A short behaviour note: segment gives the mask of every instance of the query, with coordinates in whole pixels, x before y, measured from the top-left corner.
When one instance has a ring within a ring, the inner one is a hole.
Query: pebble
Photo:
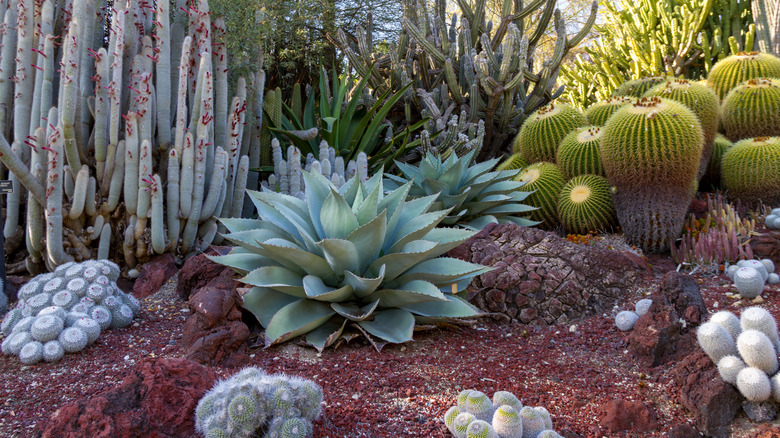
[[[765,301],[760,294],[759,296],[758,296],[752,300],[753,303],[758,304],[763,303]]]

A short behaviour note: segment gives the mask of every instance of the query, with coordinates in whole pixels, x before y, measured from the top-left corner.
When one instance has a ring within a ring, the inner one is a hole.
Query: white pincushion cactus
[[[722,357],[729,355],[737,355],[737,350],[735,340],[726,329],[715,323],[708,322],[701,325],[697,330],[697,337],[699,344],[712,361],[717,364]]]
[[[733,281],[741,296],[750,299],[757,297],[762,291],[764,287],[764,279],[762,273],[752,267],[747,266],[739,268],[735,273]]]
[[[619,330],[624,331],[628,331],[632,330],[636,322],[639,318],[639,315],[633,311],[626,310],[618,313],[615,318],[615,323]]]
[[[780,350],[780,336],[778,333],[777,323],[774,317],[765,309],[761,307],[755,306],[743,310],[740,317],[740,322],[742,330],[758,330],[767,336],[772,342],[776,350]]]
[[[717,363],[717,367],[722,380],[733,385],[736,385],[737,377],[738,373],[747,366],[743,360],[738,356],[732,355],[728,355],[721,358],[721,360]]]
[[[750,367],[746,367],[737,374],[737,387],[743,396],[750,401],[757,402],[762,402],[768,400],[772,394],[771,385],[770,380],[766,373],[759,369]]]
[[[742,358],[748,366],[759,369],[768,375],[773,375],[778,369],[778,363],[776,351],[771,340],[763,333],[757,330],[746,330],[742,332],[737,340],[737,345],[739,353]]]
[[[774,208],[770,214],[766,216],[765,224],[768,229],[780,229],[780,208]]]
[[[2,353],[12,355],[17,355],[24,364],[31,364],[43,360],[49,362],[59,360],[64,353],[75,353],[94,343],[101,331],[111,327],[116,328],[128,326],[140,310],[140,303],[134,298],[119,290],[115,282],[119,275],[119,266],[107,260],[95,261],[91,260],[81,263],[67,263],[60,266],[53,272],[39,275],[20,288],[19,303],[7,313],[0,328],[5,338],[2,344]]]
[[[523,431],[523,424],[518,412],[515,408],[509,405],[501,405],[494,413],[492,421],[492,425],[497,434],[502,438],[521,438]]]
[[[475,420],[469,424],[466,433],[466,438],[498,438],[498,435],[492,426],[487,421],[479,420]]]
[[[740,319],[735,315],[728,311],[719,311],[712,315],[709,321],[710,323],[714,323],[722,327],[727,330],[733,339],[737,339],[742,330]]]
[[[646,298],[647,299],[642,299],[638,301],[635,305],[635,313],[640,317],[647,313],[649,311],[650,307],[652,304],[652,299]]]
[[[780,284],[780,276],[776,273],[770,273],[767,279],[767,284],[773,285],[778,284]]]
[[[472,414],[479,420],[488,421],[492,419],[494,409],[492,401],[483,393],[479,391],[471,391],[466,401],[465,409]]]
[[[758,260],[753,259],[751,260],[746,260],[742,263],[741,267],[743,268],[748,267],[753,268],[761,274],[763,280],[766,281],[769,273],[767,270],[766,265],[762,262]]]

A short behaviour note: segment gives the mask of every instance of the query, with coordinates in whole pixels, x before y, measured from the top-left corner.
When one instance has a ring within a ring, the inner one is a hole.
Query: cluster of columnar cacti
[[[776,284],[780,283],[780,278],[775,271],[775,264],[769,259],[755,260],[757,259],[744,259],[739,261],[734,265],[728,266],[726,273],[733,282],[739,292],[741,297],[751,299],[756,297],[762,293],[766,284]]]
[[[768,229],[775,230],[780,230],[780,208],[775,208],[771,210],[770,214],[767,215],[765,219],[765,224]]]
[[[722,195],[715,197],[707,197],[708,212],[704,218],[696,219],[694,215],[689,216],[685,224],[685,231],[677,244],[671,246],[672,259],[677,263],[703,268],[719,265],[725,263],[734,263],[742,259],[751,259],[753,255],[749,242],[750,237],[755,234],[755,219],[741,218],[732,205],[726,202]]]
[[[746,50],[752,50],[756,39],[750,0],[713,1],[709,0],[666,0],[659,2],[651,0],[623,0],[606,4],[607,14],[604,22],[595,27],[599,36],[592,46],[585,48],[586,54],[577,56],[572,66],[563,66],[560,77],[567,88],[562,97],[577,107],[585,107],[611,96],[613,91],[627,80],[668,74],[690,78],[696,78],[711,70],[717,61],[729,55]]]
[[[445,0],[437,0],[432,7],[429,2],[418,0],[403,0],[403,28],[398,41],[392,44],[386,55],[373,54],[372,28],[357,30],[357,49],[341,29],[333,40],[344,53],[360,77],[369,77],[369,86],[380,94],[401,89],[412,84],[404,99],[406,120],[411,124],[422,117],[431,116],[430,136],[436,131],[443,131],[436,145],[442,152],[458,138],[457,134],[467,131],[481,119],[485,121],[485,145],[479,158],[497,156],[510,137],[516,133],[526,117],[539,107],[556,98],[564,89],[554,87],[563,57],[587,35],[595,21],[597,4],[593,3],[589,19],[577,34],[568,37],[567,25],[556,10],[556,0],[535,0],[525,4],[511,0],[502,1],[499,22],[486,22],[486,0],[478,0],[472,4],[457,2],[461,13],[448,20]],[[557,35],[553,53],[544,63],[540,72],[532,72],[535,49],[551,23]],[[446,130],[448,124],[457,128]]]
[[[561,438],[553,429],[550,414],[545,407],[537,407],[523,406],[522,402],[512,393],[507,391],[498,391],[494,393],[492,400],[479,390],[464,390],[459,393],[457,399],[457,405],[452,407],[445,413],[444,422],[450,432],[457,438]]]
[[[2,353],[10,355],[17,355],[24,364],[32,364],[43,360],[50,362],[60,360],[65,353],[75,353],[94,343],[101,332],[111,328],[122,328],[129,325],[140,310],[140,303],[131,295],[126,294],[117,287],[116,281],[120,273],[119,266],[109,261],[90,261],[79,263],[71,262],[61,265],[53,272],[38,275],[22,286],[18,293],[18,303],[5,316],[0,329],[5,337],[2,346]]]
[[[14,185],[14,193],[9,196],[4,235],[16,233],[22,219],[29,256],[25,267],[34,274],[72,260],[79,261],[96,257],[122,259],[130,269],[154,253],[171,252],[179,257],[209,245],[217,231],[216,217],[239,217],[244,207],[244,187],[257,187],[257,174],[248,169],[258,169],[260,153],[258,129],[261,123],[264,73],[239,80],[235,97],[228,101],[223,20],[211,18],[207,0],[192,3],[176,0],[175,20],[171,22],[170,1],[161,1],[151,8],[147,2],[113,1],[108,20],[95,20],[95,15],[107,16],[106,1],[76,0],[70,2],[19,0],[6,9],[0,79],[0,151]],[[56,36],[61,31],[64,36],[61,46]]]
[[[196,430],[206,438],[244,438],[259,436],[282,438],[302,438],[311,436],[313,432],[312,422],[320,415],[323,395],[320,386],[310,380],[278,374],[269,375],[259,368],[249,367],[218,383],[200,399],[196,409]]]
[[[724,381],[735,386],[745,398],[752,402],[762,402],[772,399],[780,403],[780,373],[778,373],[778,350],[780,346],[777,323],[768,311],[759,307],[751,307],[742,311],[739,318],[729,311],[723,311],[713,314],[709,321],[701,325],[697,331],[698,341],[701,347],[717,366],[721,377]]]
[[[618,312],[615,318],[615,323],[617,328],[622,331],[628,331],[632,330],[638,319],[649,311],[650,307],[652,304],[652,299],[646,298],[636,302],[634,310],[626,310]]]
[[[721,175],[724,187],[728,190],[729,195],[738,198],[747,203],[755,203],[759,201],[769,205],[775,205],[780,204],[780,136],[774,137],[763,137],[747,138],[736,143],[723,154],[721,164]]]

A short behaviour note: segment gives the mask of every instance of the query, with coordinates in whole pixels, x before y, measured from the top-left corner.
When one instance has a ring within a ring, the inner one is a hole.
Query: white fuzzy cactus
[[[719,311],[711,316],[708,322],[719,325],[728,331],[734,340],[739,336],[742,330],[740,319],[730,311]]]
[[[457,404],[448,410],[443,420],[455,438],[464,438],[472,436],[495,436],[499,438],[536,438],[543,431],[547,430],[554,435],[548,436],[557,436],[553,430],[550,414],[545,407],[523,407],[519,399],[509,391],[498,391],[493,394],[492,403],[483,392],[468,389],[460,392],[457,397]],[[474,433],[480,432],[476,435],[468,435],[467,428],[476,422],[478,426],[473,426]],[[479,418],[486,412],[491,412],[490,418],[486,420]]]
[[[772,394],[772,389],[769,377],[760,369],[750,367],[746,367],[737,374],[737,387],[743,396],[750,401],[757,402],[762,402],[768,400]]]
[[[740,322],[742,330],[757,330],[765,334],[771,341],[776,350],[780,350],[780,336],[778,333],[777,323],[774,317],[765,309],[761,307],[755,306],[743,310],[740,317]]]
[[[734,355],[738,354],[735,340],[727,330],[719,325],[711,322],[708,322],[701,325],[697,331],[697,339],[701,347],[714,363],[718,363],[722,357],[729,355]]]
[[[748,366],[759,369],[769,375],[773,375],[778,369],[778,364],[777,355],[772,341],[763,333],[757,330],[744,330],[737,340],[737,345],[739,353],[742,358]]]
[[[652,304],[652,299],[646,298],[638,301],[635,305],[635,313],[640,317],[647,313],[649,311],[650,307]]]
[[[635,324],[639,317],[636,312],[626,310],[618,313],[615,318],[615,323],[619,330],[624,331],[628,331],[632,330]]]
[[[732,385],[736,385],[737,377],[738,373],[747,366],[743,360],[738,356],[732,355],[728,355],[721,358],[721,360],[717,363],[717,367],[722,380]]]
[[[746,260],[742,263],[741,268],[750,267],[754,269],[760,273],[764,282],[768,276],[769,272],[766,267],[764,263],[758,260],[753,259],[751,260]]]
[[[741,296],[745,298],[752,299],[759,295],[762,291],[764,287],[764,281],[763,274],[755,268],[749,266],[745,266],[740,268],[735,272],[733,281]]]

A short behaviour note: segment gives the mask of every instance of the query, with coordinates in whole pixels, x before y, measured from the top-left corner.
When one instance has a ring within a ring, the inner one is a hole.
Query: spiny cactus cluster
[[[24,364],[33,364],[42,360],[52,362],[61,359],[65,353],[75,353],[94,343],[101,332],[111,328],[126,328],[141,309],[138,300],[120,290],[115,284],[120,272],[118,265],[106,260],[96,261],[91,260],[79,264],[72,262],[61,265],[53,272],[39,275],[22,286],[18,293],[19,300],[16,306],[7,313],[0,328],[5,338],[2,344],[2,353],[9,355],[17,355]]]
[[[697,330],[697,338],[701,347],[717,366],[721,377],[724,381],[734,385],[745,398],[753,402],[761,402],[773,399],[780,403],[780,373],[778,373],[778,349],[780,345],[777,323],[768,311],[759,307],[751,307],[742,311],[739,318],[729,311],[717,312]]]
[[[775,266],[771,259],[756,260],[752,259],[747,260],[741,260],[734,265],[728,266],[726,272],[729,277],[734,283],[735,287],[739,290],[741,297],[750,299],[754,298],[761,294],[766,284],[772,285],[780,283],[780,278],[775,271]]]
[[[259,368],[249,366],[231,377],[216,384],[199,402],[196,409],[196,430],[207,438],[245,438],[256,436],[279,438],[301,438],[311,436],[313,431],[312,422],[321,414],[322,391],[319,385],[306,379],[279,374],[269,375]]]
[[[760,201],[769,205],[775,205],[780,204],[780,136],[773,137],[761,137],[747,138],[737,142],[723,154],[721,162],[721,173],[723,185],[727,190],[729,195],[740,199],[744,202],[755,204]],[[780,114],[780,106],[778,106],[778,114]],[[780,128],[780,119],[777,124]]]
[[[632,330],[637,320],[648,311],[652,303],[652,299],[640,299],[635,305],[635,311],[628,310],[620,311],[615,318],[615,322],[618,329],[622,331],[628,331]]]
[[[475,390],[465,390],[460,392],[457,398],[457,405],[452,407],[445,413],[444,422],[447,427],[456,438],[561,438],[553,429],[550,414],[545,407],[537,407],[523,406],[521,402],[513,393],[505,391],[498,391],[494,393],[492,401],[482,392]]]
[[[766,216],[765,220],[765,224],[768,229],[776,230],[780,230],[780,208],[772,209],[770,214]]]

